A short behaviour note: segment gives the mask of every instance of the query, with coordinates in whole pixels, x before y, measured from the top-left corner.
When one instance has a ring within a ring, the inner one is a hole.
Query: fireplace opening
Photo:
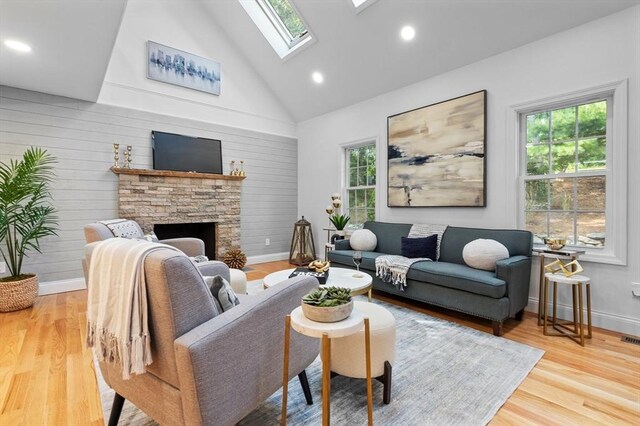
[[[203,240],[205,247],[205,254],[210,260],[214,260],[216,257],[216,249],[215,222],[208,222],[206,223],[189,223],[167,224],[154,224],[154,232],[160,240],[166,239],[186,237],[193,237]]]

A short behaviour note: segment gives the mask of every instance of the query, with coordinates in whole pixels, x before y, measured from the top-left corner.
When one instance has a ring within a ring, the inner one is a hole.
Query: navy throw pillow
[[[417,238],[401,237],[401,255],[408,258],[428,258],[434,261],[436,260],[438,235],[434,234],[427,237],[421,238]]]

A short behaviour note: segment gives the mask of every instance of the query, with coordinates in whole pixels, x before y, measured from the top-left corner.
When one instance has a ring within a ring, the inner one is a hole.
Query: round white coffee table
[[[361,271],[359,273],[360,277],[356,277],[357,271],[345,268],[330,267],[327,283],[322,285],[349,288],[353,296],[367,293],[369,302],[372,297],[371,291],[372,289],[372,277],[368,273]],[[291,274],[295,269],[293,268],[272,273],[264,277],[263,282],[264,288],[268,288],[288,279]]]

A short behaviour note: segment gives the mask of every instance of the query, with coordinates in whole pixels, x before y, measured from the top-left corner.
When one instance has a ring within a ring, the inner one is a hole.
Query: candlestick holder
[[[114,163],[113,167],[118,168],[119,166],[119,162],[118,164],[119,158],[119,145],[118,143],[114,143],[113,145],[114,151]]]
[[[240,169],[238,173],[238,176],[246,176],[246,174],[244,170],[244,160],[241,160],[240,163],[241,164]]]
[[[123,152],[123,153],[125,157],[125,162],[124,167],[128,169],[132,168],[131,167],[132,155],[132,146],[127,146],[126,151]]]

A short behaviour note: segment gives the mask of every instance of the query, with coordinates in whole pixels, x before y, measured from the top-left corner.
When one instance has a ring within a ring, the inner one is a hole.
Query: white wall
[[[585,265],[585,271],[592,279],[594,324],[640,336],[640,298],[633,298],[630,289],[631,282],[640,282],[640,225],[637,219],[640,208],[639,132],[640,68],[640,5],[621,12],[476,63],[337,111],[299,123],[298,128],[300,174],[298,208],[314,225],[314,233],[322,243],[325,233],[320,229],[328,223],[324,211],[329,195],[342,187],[341,153],[340,144],[370,138],[378,139],[378,221],[421,223],[446,223],[450,225],[492,227],[517,227],[512,158],[506,156],[516,142],[507,133],[507,111],[509,107],[524,102],[584,89],[619,80],[629,79],[628,165],[628,266],[619,266],[591,263]],[[406,209],[386,207],[386,180],[387,116],[476,91],[486,89],[488,93],[487,124],[487,208],[416,208]],[[536,310],[538,286],[536,273],[531,286],[529,310]]]
[[[98,101],[100,103],[125,107],[284,136],[295,136],[295,122],[258,74],[259,70],[254,70],[223,31],[215,26],[206,8],[197,0],[169,1],[129,0],[127,6]],[[221,95],[217,96],[153,80],[147,79],[146,44],[149,40],[194,54],[219,61],[221,65]]]

